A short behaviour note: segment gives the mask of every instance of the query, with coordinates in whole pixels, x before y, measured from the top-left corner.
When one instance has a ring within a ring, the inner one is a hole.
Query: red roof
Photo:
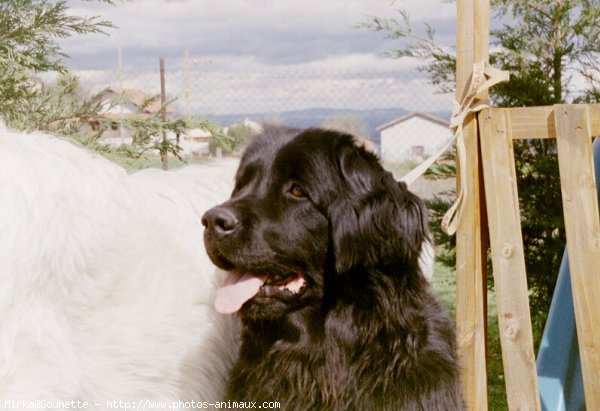
[[[109,86],[100,92],[98,96],[102,97],[109,94],[122,95],[129,101],[140,108],[151,95],[139,89],[129,89]],[[159,112],[161,107],[160,99],[155,99],[144,107],[144,113],[151,114]],[[165,111],[169,114],[172,114],[176,112],[174,108],[167,106]]]

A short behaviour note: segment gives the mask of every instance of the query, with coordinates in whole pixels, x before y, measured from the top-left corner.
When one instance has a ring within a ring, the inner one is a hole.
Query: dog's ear
[[[360,147],[351,147],[345,146],[340,148],[338,155],[338,163],[341,180],[341,187],[330,211],[331,227],[336,268],[337,273],[346,272],[359,265],[366,267],[381,267],[396,264],[417,264],[423,241],[428,238],[427,221],[427,211],[422,201],[408,190],[405,183],[396,181],[391,174],[382,168],[376,156]]]

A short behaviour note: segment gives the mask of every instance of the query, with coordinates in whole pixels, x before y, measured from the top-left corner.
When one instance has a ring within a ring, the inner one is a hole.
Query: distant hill
[[[324,108],[312,108],[303,110],[262,113],[241,113],[222,115],[205,115],[211,120],[221,125],[226,126],[248,119],[260,123],[277,122],[292,126],[304,128],[312,126],[319,126],[333,118],[346,115],[352,116],[362,121],[366,128],[370,138],[374,143],[379,144],[379,134],[376,130],[377,127],[405,114],[410,111],[400,108],[388,109],[390,108],[361,110]],[[450,118],[450,112],[439,112],[430,112],[428,113],[447,120]]]

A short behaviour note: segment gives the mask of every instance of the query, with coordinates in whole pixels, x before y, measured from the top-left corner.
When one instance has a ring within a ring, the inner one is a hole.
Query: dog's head
[[[421,201],[382,168],[375,155],[356,145],[352,136],[321,129],[298,130],[272,127],[253,140],[242,157],[230,200],[206,212],[202,219],[205,228],[205,243],[209,256],[215,264],[231,273],[217,294],[216,307],[221,312],[235,312],[241,309],[242,315],[252,318],[275,318],[309,305],[318,306],[326,293],[326,284],[359,268],[381,269],[394,267],[397,275],[418,271],[418,260],[422,245],[427,236],[426,211]]]

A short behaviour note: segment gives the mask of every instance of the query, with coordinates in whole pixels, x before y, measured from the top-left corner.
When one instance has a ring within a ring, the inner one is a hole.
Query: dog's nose
[[[202,217],[201,221],[205,228],[213,231],[219,235],[224,235],[231,234],[239,226],[239,221],[233,211],[224,207],[214,207],[206,212]]]

